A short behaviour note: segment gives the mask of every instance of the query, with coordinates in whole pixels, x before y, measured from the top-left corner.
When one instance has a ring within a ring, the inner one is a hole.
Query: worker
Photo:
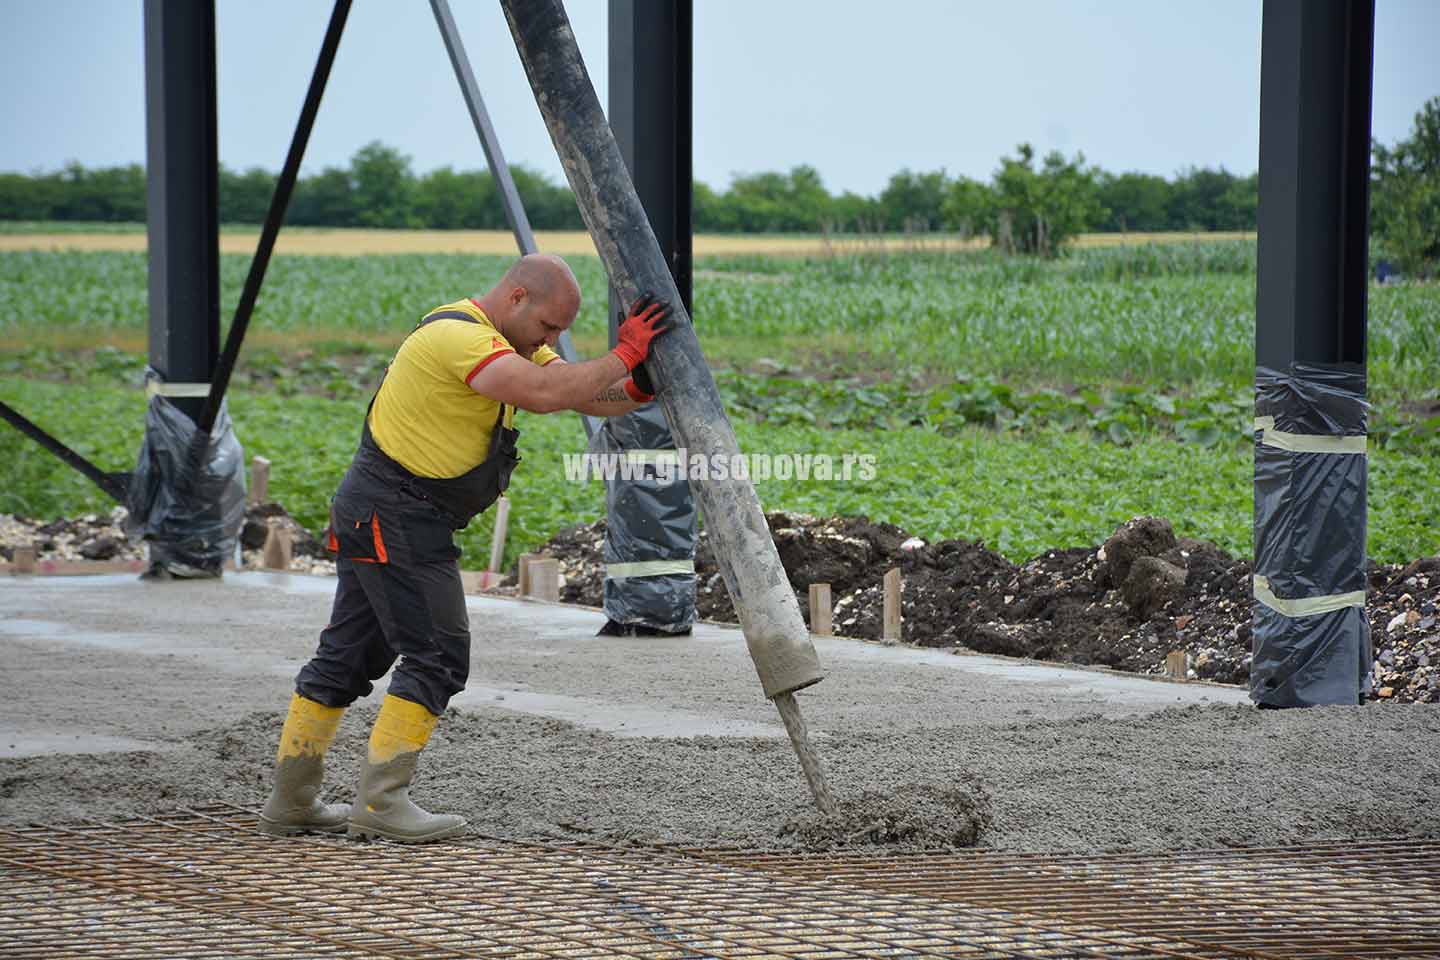
[[[426,812],[408,797],[418,759],[449,699],[464,688],[468,673],[470,637],[454,533],[499,498],[518,459],[512,418],[516,408],[538,413],[571,410],[598,416],[623,415],[654,398],[642,365],[652,340],[668,328],[668,304],[643,296],[621,322],[617,347],[601,358],[568,365],[553,351],[560,335],[574,323],[581,294],[571,269],[558,257],[533,253],[516,261],[488,293],[430,311],[403,341],[369,406],[358,450],[331,503],[328,546],[337,553],[337,587],[329,623],[320,633],[317,653],[299,672],[280,740],[273,790],[260,815],[260,830],[276,836],[315,831],[404,842],[433,842],[465,831],[461,816]],[[345,708],[372,688],[399,657],[370,737],[353,805],[320,802],[323,760]]]

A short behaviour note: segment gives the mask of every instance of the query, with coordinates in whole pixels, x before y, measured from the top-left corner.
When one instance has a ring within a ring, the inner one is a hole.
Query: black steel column
[[[217,420],[214,434],[202,423],[219,355],[218,157],[215,63],[215,13],[213,0],[144,0],[147,140],[147,227],[149,251],[149,364],[153,371],[145,434],[127,497],[130,533],[148,541],[149,577],[211,578],[220,576],[224,561],[232,554],[244,508],[243,453],[226,419]]]
[[[609,125],[687,314],[692,315],[692,128],[691,120],[692,0],[609,0]],[[655,403],[606,422],[592,443],[650,463],[643,475],[607,477],[607,524],[604,604],[608,619],[603,633],[688,633],[695,616],[694,552],[697,534],[696,510],[683,469],[663,469],[660,462],[677,457],[673,435],[660,403]],[[615,345],[622,300],[611,291],[610,344]]]
[[[218,172],[215,61],[215,20],[213,0],[144,0],[147,139],[147,228],[149,251],[149,364],[167,383],[209,384],[219,348]],[[204,392],[171,398],[191,419],[198,419],[205,400]]]
[[[1295,360],[1364,363],[1366,358],[1368,203],[1374,15],[1374,0],[1265,0],[1263,9],[1258,234],[1257,361],[1277,369]]]
[[[1262,33],[1256,358],[1255,587],[1251,697],[1262,706],[1305,706],[1326,703],[1354,703],[1364,690],[1371,661],[1368,624],[1364,613],[1366,512],[1365,391],[1369,156],[1374,19],[1374,0],[1264,0]]]
[[[692,314],[692,0],[609,0],[609,123],[687,311]],[[619,305],[612,300],[611,344],[615,344],[614,315]]]

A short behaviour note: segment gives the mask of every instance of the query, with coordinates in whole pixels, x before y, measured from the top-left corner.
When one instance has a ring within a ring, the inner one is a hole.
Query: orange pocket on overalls
[[[390,559],[385,540],[385,532],[379,512],[369,507],[360,510],[346,509],[332,503],[330,529],[327,539],[327,547],[336,552],[339,557],[357,562],[386,564]]]

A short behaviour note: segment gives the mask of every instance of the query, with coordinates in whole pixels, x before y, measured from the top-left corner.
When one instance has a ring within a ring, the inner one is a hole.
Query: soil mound
[[[1248,681],[1251,653],[1251,564],[1203,540],[1177,537],[1168,519],[1142,516],[1123,524],[1103,545],[1051,551],[1016,565],[978,541],[948,540],[926,545],[897,527],[860,517],[821,518],[777,511],[765,517],[802,611],[808,618],[808,588],[811,583],[831,583],[835,633],[878,641],[881,635],[882,577],[891,568],[903,570],[902,610],[904,643],[1099,666],[1146,674],[1163,674],[1168,652],[1187,652],[1190,678],[1238,684]],[[1370,613],[1376,657],[1374,687],[1376,697],[1398,701],[1440,702],[1440,556],[1401,566],[1371,565]],[[605,522],[562,530],[541,551],[559,559],[563,575],[562,600],[596,606],[603,604]],[[704,619],[735,623],[737,616],[704,531],[696,547],[697,614]]]
[[[35,547],[37,560],[74,561],[145,560],[147,548],[142,540],[131,536],[126,524],[128,513],[125,507],[115,507],[106,515],[89,514],[74,518],[60,518],[47,522],[16,515],[0,514],[0,560],[12,561],[16,547]],[[293,518],[281,504],[274,501],[248,505],[238,537],[243,567],[249,569],[265,569],[264,548],[270,529],[285,529],[290,535],[292,559],[289,568],[292,572],[334,575],[334,565],[320,540]]]
[[[74,519],[60,518],[48,522],[19,516],[0,514],[0,559],[11,562],[16,547],[33,547],[39,560],[130,560],[143,558],[142,545],[129,539],[125,527],[127,512],[124,507],[117,507],[107,514],[87,514]]]

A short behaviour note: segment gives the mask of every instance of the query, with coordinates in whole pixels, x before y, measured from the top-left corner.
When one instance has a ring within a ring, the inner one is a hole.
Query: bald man
[[[464,687],[468,675],[470,635],[453,531],[464,527],[503,493],[517,459],[514,409],[545,413],[568,409],[599,416],[621,415],[652,399],[631,377],[667,324],[668,306],[641,298],[620,327],[618,347],[599,359],[568,365],[553,351],[559,337],[575,321],[581,292],[569,267],[558,256],[523,256],[486,295],[443,305],[428,313],[401,344],[366,414],[359,448],[332,502],[328,544],[337,554],[337,588],[329,624],[321,631],[317,652],[299,673],[280,741],[274,787],[260,817],[260,830],[275,836],[317,831],[406,842],[434,842],[465,830],[460,816],[427,813],[408,799],[418,757],[450,698]],[[361,768],[355,804],[323,804],[319,799],[324,757],[345,708],[372,688],[397,660]]]

